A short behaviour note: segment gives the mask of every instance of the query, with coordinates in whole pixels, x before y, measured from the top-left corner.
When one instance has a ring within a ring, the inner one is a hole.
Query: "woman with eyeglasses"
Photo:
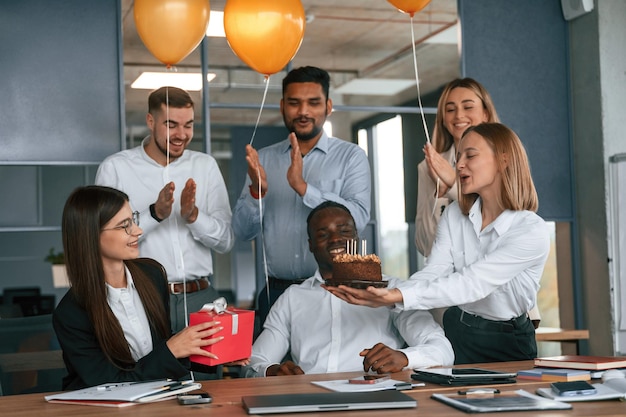
[[[137,212],[132,211],[126,194],[113,188],[98,186],[88,186],[75,189],[65,204],[62,220],[62,235],[66,266],[71,287],[53,313],[53,325],[63,351],[63,357],[68,373],[63,382],[63,389],[72,390],[112,382],[143,381],[168,378],[174,379],[189,378],[189,356],[193,354],[210,357],[216,356],[201,348],[220,341],[223,337],[210,337],[221,329],[217,320],[188,327],[172,336],[169,315],[169,296],[164,268],[155,260],[139,257],[138,241],[142,233]]]

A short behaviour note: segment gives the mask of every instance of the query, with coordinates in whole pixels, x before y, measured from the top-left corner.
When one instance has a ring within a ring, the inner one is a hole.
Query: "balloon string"
[[[165,177],[165,184],[170,183],[169,167],[170,169],[170,126],[169,111],[170,107],[169,92],[169,85],[165,87],[166,94],[166,163],[164,175]],[[186,287],[187,276],[182,276],[183,286],[183,302],[185,322],[185,327],[188,327],[188,309]],[[173,212],[168,219],[169,222],[173,223],[174,232],[178,230],[178,221],[176,216]],[[180,245],[177,252],[179,258],[182,271],[185,272],[184,259]],[[176,71],[175,67],[168,68],[168,70]],[[192,379],[193,381],[193,373],[191,373]]]
[[[427,142],[430,143],[429,133],[425,117],[421,100],[421,94],[419,84],[419,79],[417,63],[416,52],[414,29],[413,20],[413,13],[410,17],[411,23],[411,35],[413,55],[414,70],[415,74],[417,93],[417,97],[424,130],[426,137]],[[437,177],[434,202],[432,210],[431,216],[434,215],[436,209],[439,192],[440,179]]]
[[[266,250],[264,236],[263,214],[263,210],[262,197],[259,197],[258,200],[259,209],[260,231],[260,237],[262,253],[264,272],[266,292],[266,297],[269,305],[270,305],[269,278],[268,270],[267,265]],[[258,185],[257,194],[259,196],[261,196],[261,179],[260,170],[261,169],[257,168]]]
[[[266,75],[264,79],[266,84],[261,104],[257,118],[250,142],[250,146],[253,143],[255,136],[260,120],[260,119],[266,98],[268,90],[269,85],[270,77],[269,75]]]
[[[426,137],[428,143],[430,143],[429,133],[423,109],[421,100],[421,96],[419,84],[419,79],[417,63],[416,54],[415,39],[413,23],[413,18],[412,14],[410,18],[411,20],[411,35],[412,43],[411,41],[413,52],[413,58],[415,77],[416,81],[417,93],[418,104],[420,109],[421,116]]]
[[[170,127],[169,118],[169,86],[166,86],[166,155],[165,178],[165,184],[169,183],[169,175],[170,153],[170,132],[169,125]],[[159,131],[158,130],[158,126],[155,126],[155,130]],[[156,136],[155,139],[156,142]]]
[[[266,288],[266,295],[269,306],[270,303],[269,278],[267,264],[266,252],[263,227],[263,210],[261,186],[261,180],[260,169],[257,167],[258,186],[257,193],[258,197],[259,213],[260,237],[262,254]],[[266,75],[264,79],[266,84],[261,104],[251,139],[249,143],[251,146],[254,140],[266,99],[270,80],[270,75]]]

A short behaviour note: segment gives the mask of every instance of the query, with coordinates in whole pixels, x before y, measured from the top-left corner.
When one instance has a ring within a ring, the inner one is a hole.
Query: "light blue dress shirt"
[[[308,186],[303,198],[292,189],[287,180],[287,172],[291,162],[291,145],[288,139],[259,150],[259,160],[265,170],[268,186],[267,194],[261,200],[263,207],[263,231],[269,276],[290,279],[311,277],[317,268],[313,254],[309,251],[306,224],[307,217],[311,210],[328,199],[343,204],[350,210],[359,232],[363,230],[367,224],[370,216],[371,182],[369,162],[364,151],[356,145],[336,138],[329,138],[324,132],[315,147],[303,158],[303,177]],[[250,240],[256,237],[261,231],[259,200],[253,198],[249,193],[250,178],[248,178],[234,209],[232,226],[236,237],[242,240]]]

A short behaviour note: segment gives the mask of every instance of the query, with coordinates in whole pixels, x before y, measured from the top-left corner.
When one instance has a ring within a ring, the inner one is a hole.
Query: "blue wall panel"
[[[571,146],[569,130],[569,95],[568,90],[569,76],[567,24],[563,17],[559,1],[533,0],[459,0],[459,14],[462,32],[462,74],[481,81],[491,94],[502,122],[512,128],[526,145],[539,198],[539,214],[546,219],[568,221],[573,219],[573,207],[571,165]]]
[[[0,163],[18,163],[26,161],[49,163],[69,161],[76,162],[98,162],[119,149],[123,122],[121,66],[119,49],[120,39],[119,19],[120,9],[119,0],[0,0],[0,77],[2,88],[3,109],[0,113]]]

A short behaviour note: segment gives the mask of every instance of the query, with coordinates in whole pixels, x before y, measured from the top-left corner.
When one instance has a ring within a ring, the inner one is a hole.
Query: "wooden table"
[[[241,396],[287,393],[328,392],[322,388],[311,384],[311,381],[322,380],[347,379],[362,373],[340,373],[332,374],[309,375],[247,379],[235,379],[204,381],[203,388],[213,396],[213,403],[199,406],[180,406],[173,400],[122,408],[115,408],[57,404],[49,404],[43,399],[44,394],[34,394],[0,397],[0,414],[13,417],[25,417],[38,416],[61,417],[131,416],[136,417],[200,417],[208,415],[214,417],[234,417],[247,415],[241,404]],[[467,414],[440,403],[430,398],[431,394],[435,392],[455,391],[459,389],[431,384],[404,392],[418,400],[417,409],[345,411],[341,412],[301,413],[290,415],[304,417],[376,417],[382,415],[391,417],[410,416],[463,416]],[[572,410],[543,412],[489,413],[489,416],[533,417],[620,416],[626,415],[626,403],[615,400],[575,403]],[[477,365],[484,368],[506,371],[514,371],[533,368],[533,361],[523,361]],[[515,384],[497,385],[500,390],[524,389],[533,393],[537,388],[549,386],[547,382],[521,380]],[[411,370],[391,375],[394,379],[410,381]]]
[[[62,356],[62,350],[54,350],[50,351],[26,352],[0,354],[0,370],[3,372],[19,372],[39,370],[58,369],[65,369],[65,365]]]
[[[589,339],[589,330],[583,329],[567,329],[547,327],[540,327],[535,331],[536,342],[561,342],[563,354],[579,354],[579,348],[578,344],[580,340],[585,340]]]

